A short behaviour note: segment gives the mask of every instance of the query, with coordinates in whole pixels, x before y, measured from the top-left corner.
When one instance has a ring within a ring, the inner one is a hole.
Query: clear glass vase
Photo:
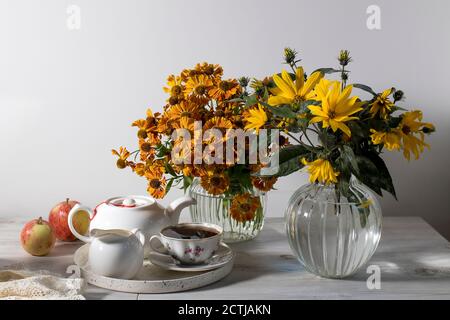
[[[256,211],[253,219],[241,222],[233,218],[230,211],[232,202],[234,195],[211,195],[200,185],[200,181],[196,177],[190,187],[190,196],[197,200],[197,204],[190,206],[190,211],[192,222],[204,222],[218,225],[223,228],[223,241],[227,243],[239,242],[249,240],[255,238],[263,228],[267,197],[266,193],[255,190],[251,190],[252,196],[258,196],[260,201],[260,206]]]
[[[376,250],[381,236],[382,220],[381,208],[373,192],[363,184],[352,178],[350,185],[350,194],[348,198],[341,195],[336,192],[334,185],[310,184],[304,185],[295,192],[291,198],[285,213],[287,235],[291,249],[305,268],[309,271],[320,276],[330,278],[342,278],[352,275],[370,259]]]

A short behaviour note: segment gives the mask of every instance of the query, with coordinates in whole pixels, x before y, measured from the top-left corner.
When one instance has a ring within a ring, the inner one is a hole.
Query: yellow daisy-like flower
[[[203,132],[205,133],[203,137],[203,143],[212,147],[216,143],[225,142],[228,137],[229,129],[233,129],[233,123],[228,119],[224,117],[213,117],[207,121],[203,127]],[[205,132],[210,129],[216,129],[220,130],[222,135],[222,139],[217,140],[216,138],[220,138],[216,134],[215,130],[212,133],[211,131],[209,135]]]
[[[164,197],[166,190],[166,180],[164,176],[157,171],[153,170],[150,170],[145,173],[145,177],[147,178],[148,182],[147,192],[152,196],[157,199],[160,199]]]
[[[195,119],[187,117],[181,117],[179,120],[172,123],[171,124],[174,130],[175,129],[185,129],[190,131],[193,132],[195,128],[194,124],[195,120]]]
[[[232,201],[230,209],[230,214],[233,219],[239,222],[243,222],[253,220],[256,214],[256,210],[261,206],[259,197],[253,196],[248,193],[240,194],[235,196]]]
[[[223,70],[221,66],[217,64],[210,64],[206,62],[205,62],[200,64],[200,63],[195,66],[195,70],[196,70],[200,73],[205,75],[213,79],[219,79],[223,74]]]
[[[315,96],[313,89],[323,76],[322,72],[314,72],[305,82],[304,77],[304,72],[302,66],[296,69],[296,78],[294,83],[287,71],[283,70],[281,74],[281,77],[276,74],[272,76],[276,86],[276,88],[269,89],[273,95],[269,98],[268,103],[274,106],[284,104],[288,104],[313,99]]]
[[[213,81],[206,76],[204,75],[198,75],[192,77],[188,79],[185,86],[186,86],[185,91],[184,91],[187,96],[189,95],[195,98],[200,99],[204,99],[206,102],[209,98],[209,90],[213,85]]]
[[[223,74],[223,70],[221,66],[217,64],[210,64],[206,62],[202,63],[198,63],[195,67],[194,69],[186,69],[181,72],[181,77],[183,81],[187,81],[189,78],[200,75],[204,75],[213,80],[214,81],[219,80]]]
[[[146,172],[149,168],[145,163],[138,163],[132,167],[133,172],[140,176],[144,176]]]
[[[112,150],[112,154],[118,156],[119,158],[116,163],[116,164],[119,169],[123,169],[127,167],[128,166],[128,162],[127,160],[130,155],[130,152],[124,147],[120,147],[118,151],[114,149]]]
[[[146,113],[147,116],[146,119],[139,119],[133,122],[131,126],[138,127],[138,134],[139,139],[148,139],[154,144],[160,143],[159,133],[157,127],[158,121],[160,114],[158,113],[153,114],[152,110],[149,108]]]
[[[167,100],[167,101],[170,105],[174,105],[184,100],[184,92],[185,88],[183,84],[182,78],[180,76],[170,75],[167,80],[167,87],[162,87],[165,92],[170,94],[168,99]]]
[[[383,144],[389,151],[396,150],[400,150],[401,146],[401,135],[399,131],[395,129],[392,130],[388,132],[379,131],[373,130],[375,129],[370,129],[371,134],[370,136],[373,144],[377,145],[379,144]]]
[[[268,119],[268,117],[263,107],[259,104],[258,103],[258,107],[252,108],[248,110],[244,113],[244,119],[247,123],[244,129],[247,130],[254,130],[258,135],[260,128],[261,128],[267,123]]]
[[[139,144],[140,155],[140,159],[143,161],[145,161],[154,156],[155,152],[155,150],[152,143],[148,140],[144,139],[139,139],[138,146]]]
[[[183,101],[180,103],[170,107],[171,108],[167,110],[165,114],[169,119],[169,121],[178,121],[182,118],[187,118],[200,119],[200,112],[202,111],[202,107],[197,104],[187,101]]]
[[[419,155],[423,152],[425,147],[429,148],[430,146],[426,143],[424,142],[424,138],[420,136],[418,137],[411,134],[403,134],[402,137],[403,154],[406,159],[410,161],[411,153],[414,154],[416,160],[419,159]]]
[[[322,126],[326,128],[330,126],[335,133],[339,129],[344,132],[348,137],[352,136],[349,127],[344,123],[351,120],[358,119],[358,117],[350,116],[362,110],[361,103],[357,102],[358,96],[350,97],[352,86],[348,86],[341,91],[341,84],[339,81],[335,81],[332,85],[326,96],[322,101],[321,106],[312,105],[308,106],[314,116],[310,121],[310,123],[322,122]]]
[[[235,79],[230,79],[228,80],[222,80],[215,86],[209,90],[209,95],[213,98],[219,101],[221,101],[229,99],[235,95],[239,94],[241,91],[240,86],[237,80]]]
[[[385,90],[380,94],[376,97],[375,101],[372,104],[369,111],[372,115],[372,117],[375,117],[378,113],[382,119],[386,119],[394,104],[392,101],[390,101],[388,97],[391,95],[394,89],[390,87],[390,89]]]
[[[223,194],[224,192],[228,190],[229,184],[230,183],[228,175],[223,172],[209,171],[201,177],[200,183],[203,188],[210,194],[215,195]]]
[[[164,92],[168,93],[172,96],[174,96],[182,94],[183,92],[182,80],[181,77],[173,75],[170,75],[167,79],[167,87],[163,87]]]
[[[232,123],[229,119],[222,117],[213,117],[207,121],[203,127],[203,130],[206,131],[206,130],[214,128],[222,130],[232,129],[233,128],[233,124]]]
[[[313,183],[317,182],[325,184],[338,183],[337,178],[340,173],[339,172],[335,172],[332,166],[331,162],[325,159],[317,159],[309,163],[304,157],[301,161],[305,166],[308,166],[308,171],[310,175],[309,180],[312,184]]]
[[[423,152],[425,147],[429,148],[430,146],[424,142],[424,135],[423,131],[425,127],[429,130],[434,131],[434,126],[430,123],[422,122],[422,112],[418,110],[406,112],[401,116],[402,118],[398,128],[401,133],[403,152],[404,157],[408,160],[410,160],[410,153],[414,154],[416,161],[419,157],[420,153]]]
[[[322,78],[315,87],[314,90],[315,95],[314,100],[321,101],[325,99],[332,83],[333,82],[327,79],[323,78]]]

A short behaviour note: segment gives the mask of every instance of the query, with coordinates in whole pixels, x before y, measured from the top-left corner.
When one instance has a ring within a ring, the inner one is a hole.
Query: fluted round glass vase
[[[232,243],[250,240],[256,237],[263,228],[267,197],[266,193],[254,189],[250,191],[251,195],[259,198],[259,205],[251,219],[236,219],[231,212],[231,206],[234,196],[232,195],[211,195],[200,185],[200,181],[196,177],[190,187],[190,196],[196,200],[196,204],[190,206],[191,221],[196,222],[202,222],[215,224],[223,227],[223,241],[227,243]]]
[[[373,192],[363,184],[352,178],[350,185],[350,194],[347,198],[336,192],[335,185],[308,184],[301,187],[292,196],[285,214],[286,222],[286,229],[291,249],[303,266],[309,271],[320,276],[328,278],[342,278],[352,275],[370,259],[376,250],[381,236],[382,220],[381,208]]]

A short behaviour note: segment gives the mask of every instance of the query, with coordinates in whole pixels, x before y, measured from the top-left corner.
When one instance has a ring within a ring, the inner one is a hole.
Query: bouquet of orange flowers
[[[156,198],[163,198],[172,186],[181,185],[186,189],[196,177],[200,180],[201,186],[211,195],[225,194],[234,196],[230,214],[237,220],[248,220],[252,218],[256,210],[260,205],[258,197],[253,196],[251,191],[254,187],[262,191],[269,191],[276,181],[277,177],[259,177],[251,175],[261,170],[262,162],[251,163],[247,159],[239,162],[236,141],[229,142],[234,138],[227,133],[232,129],[245,131],[254,128],[252,122],[244,121],[254,109],[244,102],[243,97],[247,95],[248,78],[232,79],[223,79],[223,68],[216,64],[203,63],[197,65],[192,69],[183,70],[179,75],[170,75],[163,90],[168,94],[167,102],[162,113],[155,113],[148,109],[145,118],[134,121],[131,125],[137,128],[137,133],[139,149],[131,153],[124,147],[111,152],[118,157],[117,167],[121,169],[128,167],[139,176],[145,177],[148,181],[148,193]],[[232,145],[231,157],[233,161],[219,163],[214,161],[224,149],[219,146]],[[219,135],[206,135],[196,136],[196,132],[205,132],[211,129],[218,131]],[[177,136],[173,134],[181,129],[188,135]],[[196,154],[200,151],[200,161],[196,161]]]

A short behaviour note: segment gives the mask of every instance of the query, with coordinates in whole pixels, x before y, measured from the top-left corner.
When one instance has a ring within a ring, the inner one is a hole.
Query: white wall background
[[[406,91],[406,105],[423,109],[426,119],[435,123],[438,131],[429,141],[433,148],[418,161],[407,163],[400,154],[385,154],[397,187],[399,202],[387,195],[382,201],[385,215],[421,216],[450,239],[450,173],[449,169],[450,73],[450,2],[445,0],[403,0],[291,1],[235,0],[219,1],[195,0],[189,1],[161,0],[155,1],[133,0],[0,0],[0,216],[46,216],[53,205],[69,196],[92,206],[108,196],[145,193],[145,182],[131,173],[117,170],[109,149],[120,145],[135,146],[135,130],[129,126],[132,121],[143,116],[147,107],[160,108],[165,99],[162,87],[167,75],[199,62],[206,61],[222,64],[228,77],[249,76],[260,77],[280,71],[282,49],[287,45],[301,51],[304,67],[310,71],[317,67],[335,66],[338,51],[345,48],[350,50],[354,58],[350,78],[381,90],[392,85]],[[271,193],[268,214],[273,217],[282,215],[290,194],[307,180],[302,174],[295,174],[278,182],[278,190]],[[374,3],[381,8],[381,30],[369,31],[366,26],[366,8]],[[71,3],[81,7],[81,30],[68,30],[66,9]],[[172,192],[164,202],[168,202],[182,192]]]

